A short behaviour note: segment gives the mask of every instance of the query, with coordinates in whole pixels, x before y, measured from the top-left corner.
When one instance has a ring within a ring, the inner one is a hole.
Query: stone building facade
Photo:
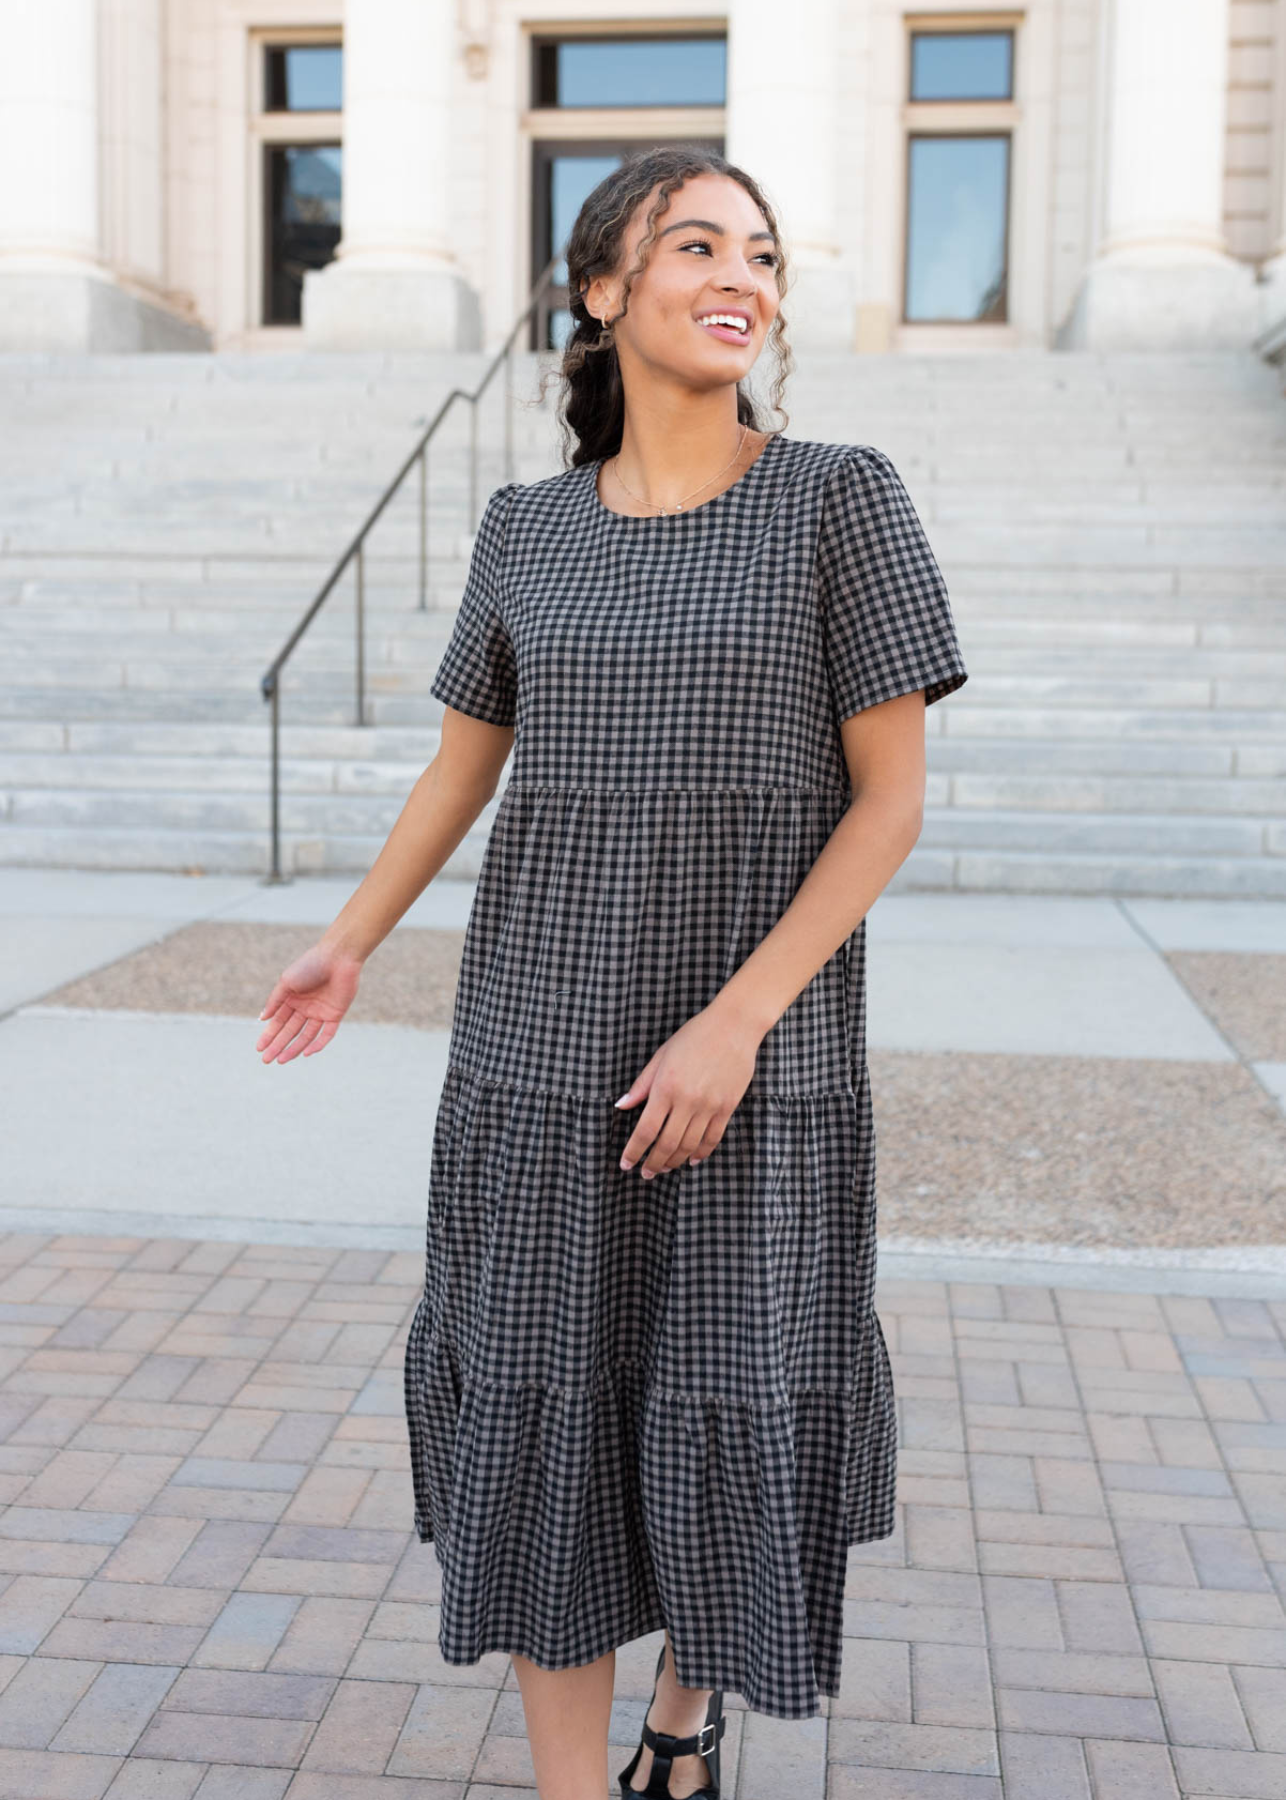
[[[380,0],[43,0],[6,7],[6,56],[0,60],[0,348],[14,350],[486,348],[501,342],[588,190],[631,145],[679,137],[713,143],[762,181],[781,217],[794,271],[792,342],[832,350],[1267,347],[1286,330],[1286,0],[1030,0],[1018,6],[867,0],[727,0],[722,10],[686,0]],[[557,346],[567,321],[556,287],[527,347]]]

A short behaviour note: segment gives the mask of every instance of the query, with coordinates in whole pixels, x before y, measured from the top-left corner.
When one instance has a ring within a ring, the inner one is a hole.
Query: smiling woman
[[[772,205],[754,179],[703,146],[678,144],[641,154],[605,178],[585,199],[566,246],[570,305],[575,331],[564,352],[565,416],[570,461],[601,463],[603,503],[628,516],[647,517],[710,499],[745,473],[769,438],[743,381],[766,346],[774,351],[778,365],[773,397],[777,410],[792,365],[781,307],[786,285],[786,258]],[[649,405],[626,410],[626,389],[647,390]]]
[[[924,793],[924,711],[966,680],[943,581],[897,470],[875,447],[794,440],[767,426],[744,383],[768,343],[785,378],[784,256],[773,211],[751,177],[700,146],[663,146],[625,163],[588,196],[566,248],[574,332],[562,362],[569,467],[543,482],[505,484],[487,503],[459,616],[431,689],[454,716],[442,752],[467,788],[513,748],[514,765],[493,820],[466,940],[430,1173],[426,1290],[407,1337],[406,1386],[417,1530],[442,1562],[439,1650],[453,1664],[504,1649],[514,1658],[541,1792],[601,1793],[615,1648],[659,1629],[665,1636],[641,1746],[620,1777],[622,1796],[718,1794],[724,1689],[769,1715],[805,1719],[839,1690],[846,1549],[895,1529],[896,1427],[890,1362],[875,1308],[874,1127],[865,1053],[865,912],[914,844]]]

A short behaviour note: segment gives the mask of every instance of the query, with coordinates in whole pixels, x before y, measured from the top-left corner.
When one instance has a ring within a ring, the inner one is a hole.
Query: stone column
[[[1059,347],[1169,349],[1246,346],[1253,336],[1258,313],[1252,268],[1227,255],[1222,228],[1230,0],[1108,0],[1104,15],[1107,41],[1101,230],[1096,252],[1058,339]]]
[[[106,278],[100,262],[98,166],[97,41],[95,0],[41,0],[40,4],[6,8],[4,52],[0,59],[0,349],[70,349],[83,334],[93,288]]]
[[[787,14],[758,0],[731,0],[729,12],[726,155],[759,181],[774,206],[794,273],[789,309],[791,343],[796,347],[848,350],[853,346],[855,296],[852,274],[840,261],[836,218],[839,0],[794,0]]]
[[[1275,166],[1272,200],[1272,238],[1270,251],[1261,271],[1261,328],[1263,335],[1258,347],[1276,363],[1286,363],[1286,40],[1285,36],[1277,45],[1274,130]]]
[[[330,349],[401,348],[443,349],[476,348],[482,340],[478,299],[450,255],[450,205],[457,59],[455,11],[449,0],[346,0],[344,46],[342,238],[333,264],[305,276],[302,325],[310,347]]]
[[[152,130],[156,158],[160,153],[161,74],[156,46],[158,0],[42,0],[5,9],[5,38],[0,63],[0,350],[91,352],[204,348],[209,337],[195,322],[178,319],[161,298],[159,173],[118,157],[117,120],[129,113],[137,132]],[[100,107],[100,64],[107,53],[110,69],[108,113]],[[104,193],[103,142],[112,160],[111,194]],[[130,237],[120,222],[134,220]]]

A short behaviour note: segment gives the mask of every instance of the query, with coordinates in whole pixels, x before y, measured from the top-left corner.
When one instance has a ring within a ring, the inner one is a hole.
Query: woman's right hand
[[[322,939],[284,969],[259,1017],[267,1022],[256,1044],[264,1063],[285,1062],[302,1053],[310,1055],[322,1049],[333,1037],[358,988],[362,964],[358,959],[339,951]]]

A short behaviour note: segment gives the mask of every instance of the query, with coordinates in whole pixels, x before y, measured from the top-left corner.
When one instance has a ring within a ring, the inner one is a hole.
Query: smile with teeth
[[[697,322],[705,327],[711,327],[723,330],[731,330],[742,336],[748,335],[750,328],[749,321],[736,314],[710,313],[699,318]]]

